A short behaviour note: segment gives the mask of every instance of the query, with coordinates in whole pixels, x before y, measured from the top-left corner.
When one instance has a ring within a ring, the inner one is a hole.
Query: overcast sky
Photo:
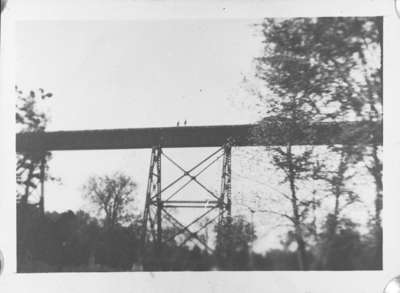
[[[260,119],[256,108],[251,106],[258,102],[244,89],[243,79],[254,75],[253,59],[262,53],[262,40],[254,24],[260,23],[261,19],[199,19],[195,20],[184,20],[92,21],[33,21],[19,22],[17,26],[17,84],[23,90],[42,88],[53,93],[54,97],[46,105],[51,120],[47,130],[63,130],[175,126],[177,121],[187,120],[189,125],[210,125],[251,123]],[[89,151],[55,152],[50,165],[52,175],[61,178],[61,184],[50,182],[46,184],[46,211],[76,210],[89,208],[82,199],[82,186],[91,175],[109,174],[116,171],[123,171],[133,177],[138,184],[138,208],[142,208],[145,193],[150,157],[150,150],[126,150],[122,151]],[[233,194],[255,194],[268,191],[270,195],[277,192],[270,188],[285,190],[278,183],[280,179],[275,173],[255,166],[249,167],[244,159],[246,150],[234,150],[233,169],[234,173]],[[266,223],[265,217],[255,215],[259,234],[258,250],[278,245],[279,240],[271,230],[274,223]],[[185,150],[167,150],[172,157],[185,166],[190,167],[215,149],[209,148]],[[206,185],[217,191],[220,185],[221,166],[220,162],[201,178]],[[182,173],[164,163],[162,182],[166,183]],[[185,197],[202,191],[194,186],[188,189]],[[365,219],[365,212],[360,217]]]
[[[49,130],[54,130],[157,126],[174,126],[177,120],[187,119],[190,125],[245,123],[256,119],[252,112],[233,105],[231,99],[238,96],[244,75],[253,72],[252,58],[260,54],[261,46],[260,37],[256,37],[256,30],[252,25],[261,20],[167,20],[159,21],[149,20],[127,21],[84,21],[22,22],[17,25],[18,84],[27,89],[42,87],[56,95],[51,107],[52,121],[49,125]]]

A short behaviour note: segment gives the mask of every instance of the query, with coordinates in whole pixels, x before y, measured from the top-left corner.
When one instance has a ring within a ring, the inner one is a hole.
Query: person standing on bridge
[[[184,122],[184,126],[188,125],[187,124],[187,120],[185,118]]]
[[[176,126],[179,127],[180,125],[179,121],[178,120]]]

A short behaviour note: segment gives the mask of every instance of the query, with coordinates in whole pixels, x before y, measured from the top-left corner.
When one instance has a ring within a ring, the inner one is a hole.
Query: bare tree
[[[133,208],[131,204],[134,202],[134,191],[137,187],[137,185],[132,178],[124,174],[118,172],[111,175],[97,176],[90,177],[87,182],[83,187],[84,196],[93,206],[98,215],[104,214],[104,227],[112,229],[117,225],[128,221],[133,215],[132,210]]]

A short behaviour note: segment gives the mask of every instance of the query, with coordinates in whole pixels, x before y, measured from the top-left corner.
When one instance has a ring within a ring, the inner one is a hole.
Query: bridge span
[[[314,123],[306,129],[295,131],[291,130],[285,125],[274,123],[254,124],[207,126],[192,126],[149,128],[138,128],[91,130],[43,132],[33,132],[17,133],[16,138],[16,152],[87,150],[114,149],[136,149],[151,148],[155,146],[166,148],[191,147],[216,147],[221,146],[229,140],[233,146],[260,146],[285,145],[289,142],[294,145],[317,145],[340,144],[382,144],[382,122],[343,122],[339,123]],[[259,133],[256,140],[254,134]],[[293,135],[287,135],[289,130]]]

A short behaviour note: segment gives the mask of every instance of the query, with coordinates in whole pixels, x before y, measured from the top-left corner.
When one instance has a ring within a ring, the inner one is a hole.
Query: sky
[[[239,94],[241,83],[245,74],[253,73],[252,59],[260,53],[261,48],[260,37],[255,36],[256,29],[252,25],[261,20],[214,20],[168,20],[154,21],[148,20],[126,21],[58,21],[48,22],[42,21],[20,22],[17,27],[17,50],[18,80],[20,87],[28,89],[42,87],[56,95],[50,106],[52,121],[49,125],[48,130],[142,127],[153,126],[174,126],[177,121],[187,119],[190,125],[243,123],[255,120],[254,113],[233,106],[231,99]]]
[[[262,38],[254,25],[260,23],[262,19],[198,19],[192,20],[177,19],[173,20],[99,21],[24,21],[17,24],[16,44],[17,50],[17,84],[23,90],[42,88],[55,94],[44,106],[51,119],[48,125],[48,131],[119,128],[175,126],[177,122],[187,120],[189,125],[211,125],[252,123],[261,119],[255,106],[257,100],[245,89],[244,79],[254,76],[254,58],[261,55],[263,49]],[[46,211],[91,210],[89,206],[82,197],[82,187],[90,176],[110,174],[119,170],[132,176],[137,183],[137,207],[139,212],[143,207],[151,150],[109,150],[105,151],[84,151],[54,152],[50,165],[51,175],[60,178],[60,182],[46,182]],[[233,149],[233,191],[235,199],[245,197],[245,201],[251,201],[250,197],[263,192],[274,198],[278,190],[285,192],[285,188],[279,185],[280,175],[261,164],[249,164],[249,154],[260,149]],[[254,248],[259,251],[278,246],[280,230],[270,218],[255,214],[255,223],[259,238]],[[178,149],[165,150],[169,155],[188,168],[215,150],[214,148],[184,150]],[[219,191],[222,164],[220,161],[199,179],[214,191]],[[181,174],[177,169],[163,162],[163,180],[166,184]],[[202,192],[198,186],[192,186],[182,195],[187,199]],[[237,204],[233,211],[249,216],[249,211]],[[182,222],[190,221],[190,215],[181,213]],[[368,199],[368,187],[363,186]],[[361,213],[359,217],[365,219],[366,215]]]

